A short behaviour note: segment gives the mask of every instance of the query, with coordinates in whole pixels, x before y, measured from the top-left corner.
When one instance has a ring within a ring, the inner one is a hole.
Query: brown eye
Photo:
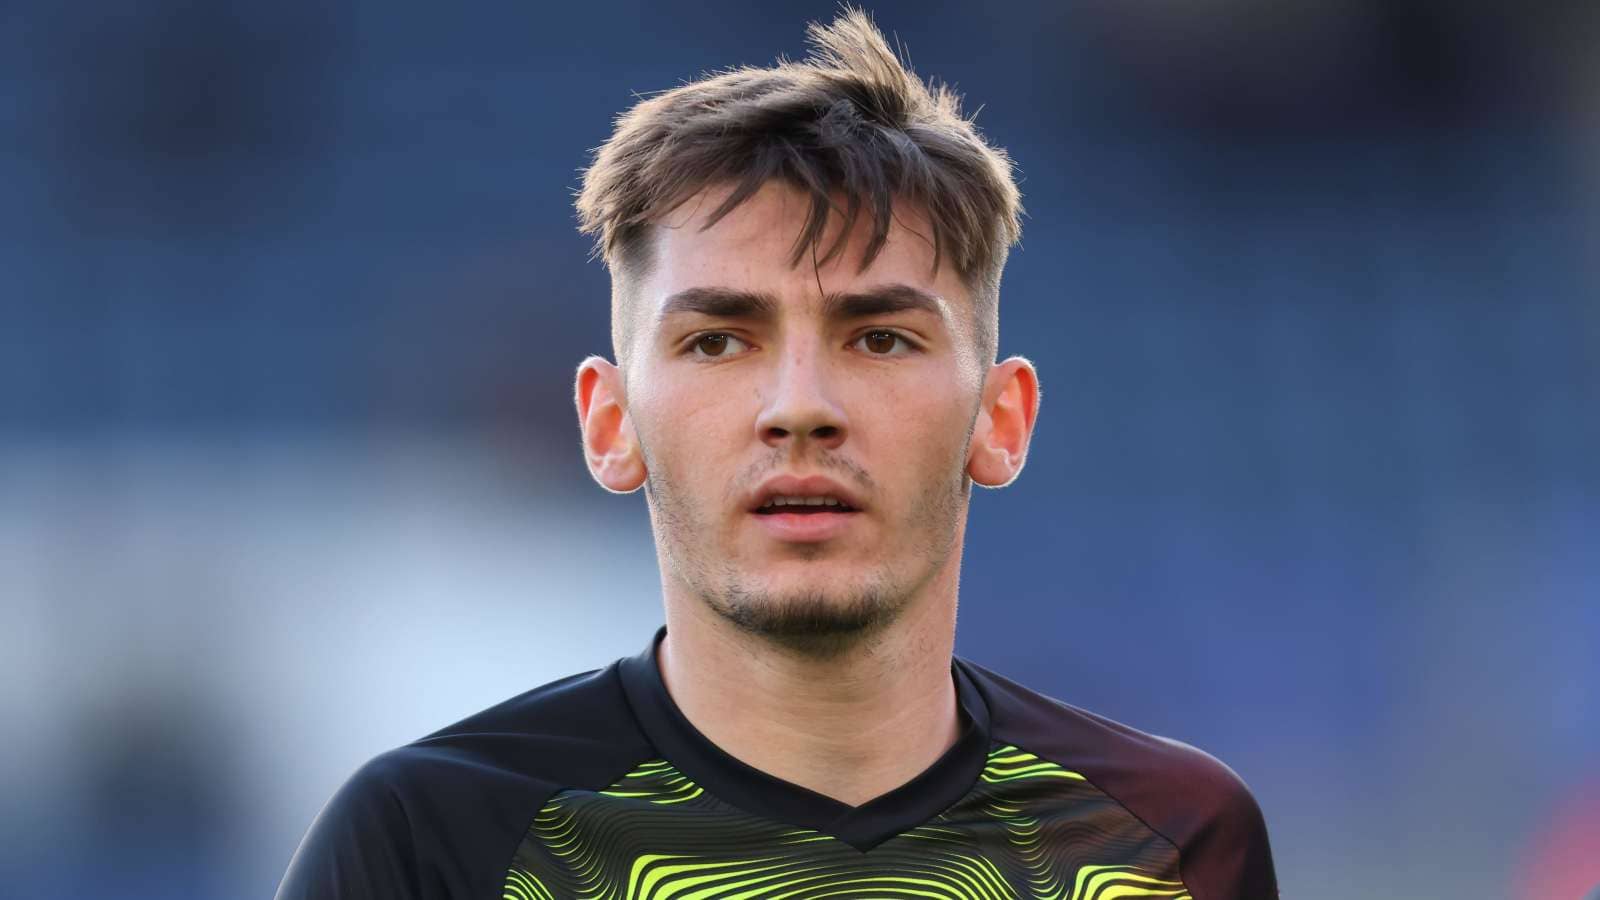
[[[874,355],[889,355],[894,351],[896,342],[904,339],[894,332],[880,331],[866,333],[862,338],[866,349]]]
[[[690,347],[691,355],[701,358],[718,358],[726,355],[731,341],[736,345],[744,346],[744,342],[738,338],[724,333],[708,333],[695,338]]]

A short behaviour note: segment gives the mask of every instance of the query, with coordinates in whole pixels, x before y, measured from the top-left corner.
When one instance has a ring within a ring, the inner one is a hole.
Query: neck
[[[692,597],[667,595],[667,633],[659,649],[661,675],[674,702],[699,732],[731,756],[770,775],[855,806],[899,787],[933,764],[959,737],[960,721],[951,669],[954,636],[957,560],[948,575],[938,575],[895,621],[863,643],[827,659],[808,656],[737,628]]]

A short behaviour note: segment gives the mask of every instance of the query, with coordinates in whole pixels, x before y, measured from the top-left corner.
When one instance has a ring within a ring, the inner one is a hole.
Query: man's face
[[[647,497],[663,573],[713,610],[746,630],[812,650],[841,647],[891,621],[938,573],[958,564],[969,491],[966,456],[987,367],[975,358],[971,294],[947,262],[935,274],[927,222],[912,209],[898,208],[885,246],[868,269],[857,271],[870,230],[859,222],[842,253],[821,267],[791,264],[793,244],[808,210],[808,196],[772,182],[707,230],[700,229],[726,190],[711,190],[693,199],[657,228],[651,269],[631,284],[634,341],[625,375],[627,405],[646,469]],[[774,490],[781,495],[825,496],[846,505],[760,507]],[[834,215],[820,247],[830,247],[843,218]],[[812,483],[773,484],[786,476]]]

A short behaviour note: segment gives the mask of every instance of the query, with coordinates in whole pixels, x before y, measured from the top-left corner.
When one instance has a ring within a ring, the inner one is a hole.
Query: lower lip
[[[842,534],[850,525],[853,519],[859,515],[859,511],[846,512],[836,512],[751,514],[770,535],[780,540],[799,542],[814,542],[826,540]]]

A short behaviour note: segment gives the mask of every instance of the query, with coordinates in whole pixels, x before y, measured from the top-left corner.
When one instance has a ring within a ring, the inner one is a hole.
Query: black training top
[[[732,758],[699,733],[674,705],[661,680],[655,655],[664,627],[644,652],[601,669],[549,683],[366,763],[342,786],[311,826],[279,889],[277,899],[634,900],[819,900],[825,898],[970,898],[1269,900],[1278,894],[1262,814],[1247,788],[1227,766],[1193,747],[1141,732],[1045,697],[958,657],[951,664],[963,720],[961,737],[935,764],[907,783],[856,808],[773,777]]]

